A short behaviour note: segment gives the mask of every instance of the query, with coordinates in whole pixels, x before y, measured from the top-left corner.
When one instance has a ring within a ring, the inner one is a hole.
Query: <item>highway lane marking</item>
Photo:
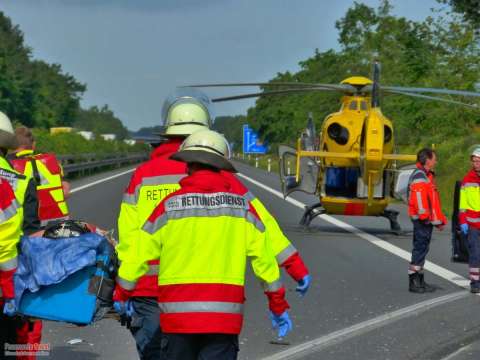
[[[346,231],[358,236],[363,239],[380,248],[409,262],[411,259],[411,253],[373,235],[367,233],[351,225],[326,214],[318,215],[318,217]],[[445,268],[444,268],[429,261],[425,261],[424,269],[429,271],[442,278],[460,287],[468,289],[470,288],[470,281],[466,278]],[[237,173],[237,175],[280,198],[302,209],[307,205],[297,200],[289,197],[285,199],[282,193],[263,184],[241,173]]]
[[[132,172],[137,168],[133,168],[126,171],[95,181],[75,188],[70,191],[70,193],[74,193],[85,189],[96,185],[102,183],[116,178]]]
[[[355,337],[414,315],[418,315],[431,309],[447,303],[452,302],[471,295],[463,291],[459,291],[454,293],[421,302],[374,318],[328,334],[290,348],[263,358],[260,360],[273,360],[298,359],[322,350],[333,345],[335,345]]]

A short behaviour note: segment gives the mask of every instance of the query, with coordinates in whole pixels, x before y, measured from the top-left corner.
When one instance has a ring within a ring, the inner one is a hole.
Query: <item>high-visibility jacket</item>
[[[276,314],[281,314],[289,307],[284,298],[285,290],[280,281],[279,269],[273,252],[265,238],[265,228],[251,204],[246,197],[234,192],[228,181],[219,173],[206,170],[200,170],[180,181],[181,189],[164,199],[149,218],[143,229],[151,234],[155,245],[151,249],[161,263],[158,276],[158,301],[161,311],[160,320],[164,333],[221,333],[238,334],[241,330],[243,319],[244,287],[246,258],[251,257],[253,271],[262,282],[269,301],[269,307]],[[128,279],[119,279],[120,286],[128,290],[134,288],[136,279],[148,271],[148,264],[138,262],[137,273]]]
[[[10,184],[5,180],[0,177],[0,298],[14,298],[14,293],[13,276],[17,266],[17,244],[20,240],[21,232],[22,216],[21,207],[17,200]]]
[[[459,214],[459,224],[467,224],[472,227],[480,229],[480,176],[472,169],[467,173],[462,182],[460,191]]]
[[[131,279],[131,263],[136,264],[140,256],[144,260],[149,261],[150,269],[139,281],[132,296],[143,297],[156,297],[158,292],[158,283],[157,279],[158,269],[158,261],[153,252],[149,250],[149,246],[153,246],[151,235],[141,230],[142,227],[158,204],[167,196],[180,188],[179,180],[187,175],[185,163],[168,159],[171,155],[177,152],[182,142],[181,138],[174,138],[160,145],[152,152],[151,159],[138,167],[133,174],[129,184],[124,193],[118,222],[119,234],[119,243],[117,250],[120,261],[119,275]],[[144,243],[145,253],[140,253],[137,246],[139,242]]]
[[[22,234],[29,235],[40,230],[40,221],[38,215],[38,200],[34,181],[31,177],[21,174],[13,168],[9,162],[4,158],[0,156],[0,177],[9,182],[13,189],[17,200],[21,206],[19,210],[20,216],[23,220],[22,227]]]
[[[447,223],[446,216],[442,213],[440,198],[435,181],[433,171],[428,171],[419,163],[417,163],[417,167],[411,175],[409,181],[409,215],[412,220],[418,220],[427,221],[434,225],[443,225]]]
[[[285,268],[288,274],[297,282],[301,280],[304,276],[308,275],[309,272],[297,250],[283,233],[277,222],[257,197],[251,192],[245,186],[233,173],[226,171],[220,172],[229,182],[234,192],[243,195],[249,200],[265,227],[265,231],[266,241],[269,242],[272,249],[280,266]]]
[[[63,170],[54,154],[48,153],[34,154],[33,150],[22,150],[14,154],[10,159],[13,167],[19,172],[35,179],[39,205],[39,216],[42,226],[47,224],[49,221],[67,219],[69,214],[68,208],[62,186]]]

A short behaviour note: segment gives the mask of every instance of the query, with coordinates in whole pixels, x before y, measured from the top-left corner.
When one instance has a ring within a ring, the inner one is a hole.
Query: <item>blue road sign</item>
[[[265,154],[269,148],[258,139],[258,134],[253,131],[246,123],[243,127],[243,153],[246,154],[250,153],[251,154]]]

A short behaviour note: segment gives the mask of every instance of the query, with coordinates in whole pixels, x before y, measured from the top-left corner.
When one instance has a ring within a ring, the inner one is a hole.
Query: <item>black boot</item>
[[[422,286],[421,285],[420,275],[418,272],[414,272],[416,273],[409,274],[409,291],[415,293],[423,293],[425,292],[425,288]]]
[[[476,294],[480,293],[480,282],[478,281],[471,281],[470,287],[470,291],[471,293]]]
[[[424,289],[425,292],[429,292],[430,293],[435,291],[437,289],[434,286],[430,285],[429,284],[425,282],[424,278],[424,274],[423,273],[419,273],[420,279],[420,284]]]

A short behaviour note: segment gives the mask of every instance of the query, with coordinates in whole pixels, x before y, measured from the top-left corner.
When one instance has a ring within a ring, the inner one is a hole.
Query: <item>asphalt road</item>
[[[318,217],[307,230],[299,226],[298,221],[303,213],[302,204],[313,204],[316,198],[303,194],[294,197],[295,201],[287,202],[278,197],[279,182],[277,175],[237,163],[246,185],[258,196],[277,219],[285,233],[300,252],[312,274],[313,284],[306,297],[300,299],[294,291],[295,284],[288,276],[283,278],[287,287],[294,330],[287,340],[291,345],[274,345],[275,333],[271,331],[265,298],[256,280],[248,268],[245,326],[240,337],[240,359],[400,359],[423,359],[460,360],[480,358],[480,297],[469,294],[461,285],[466,285],[467,266],[450,262],[450,232],[434,232],[426,279],[438,287],[434,294],[412,294],[408,292],[407,259],[411,244],[411,225],[402,206],[396,206],[401,212],[400,221],[405,233],[399,236],[390,234],[387,219],[359,217]],[[137,359],[134,343],[128,331],[112,320],[104,320],[92,326],[83,328],[57,323],[46,322],[43,341],[51,344],[51,359]],[[115,228],[122,191],[131,175],[123,169],[74,182],[71,187],[77,190],[68,201],[74,218],[87,220],[105,228]],[[95,183],[113,175],[117,176],[103,182]],[[68,344],[69,340],[76,340],[76,344]]]

